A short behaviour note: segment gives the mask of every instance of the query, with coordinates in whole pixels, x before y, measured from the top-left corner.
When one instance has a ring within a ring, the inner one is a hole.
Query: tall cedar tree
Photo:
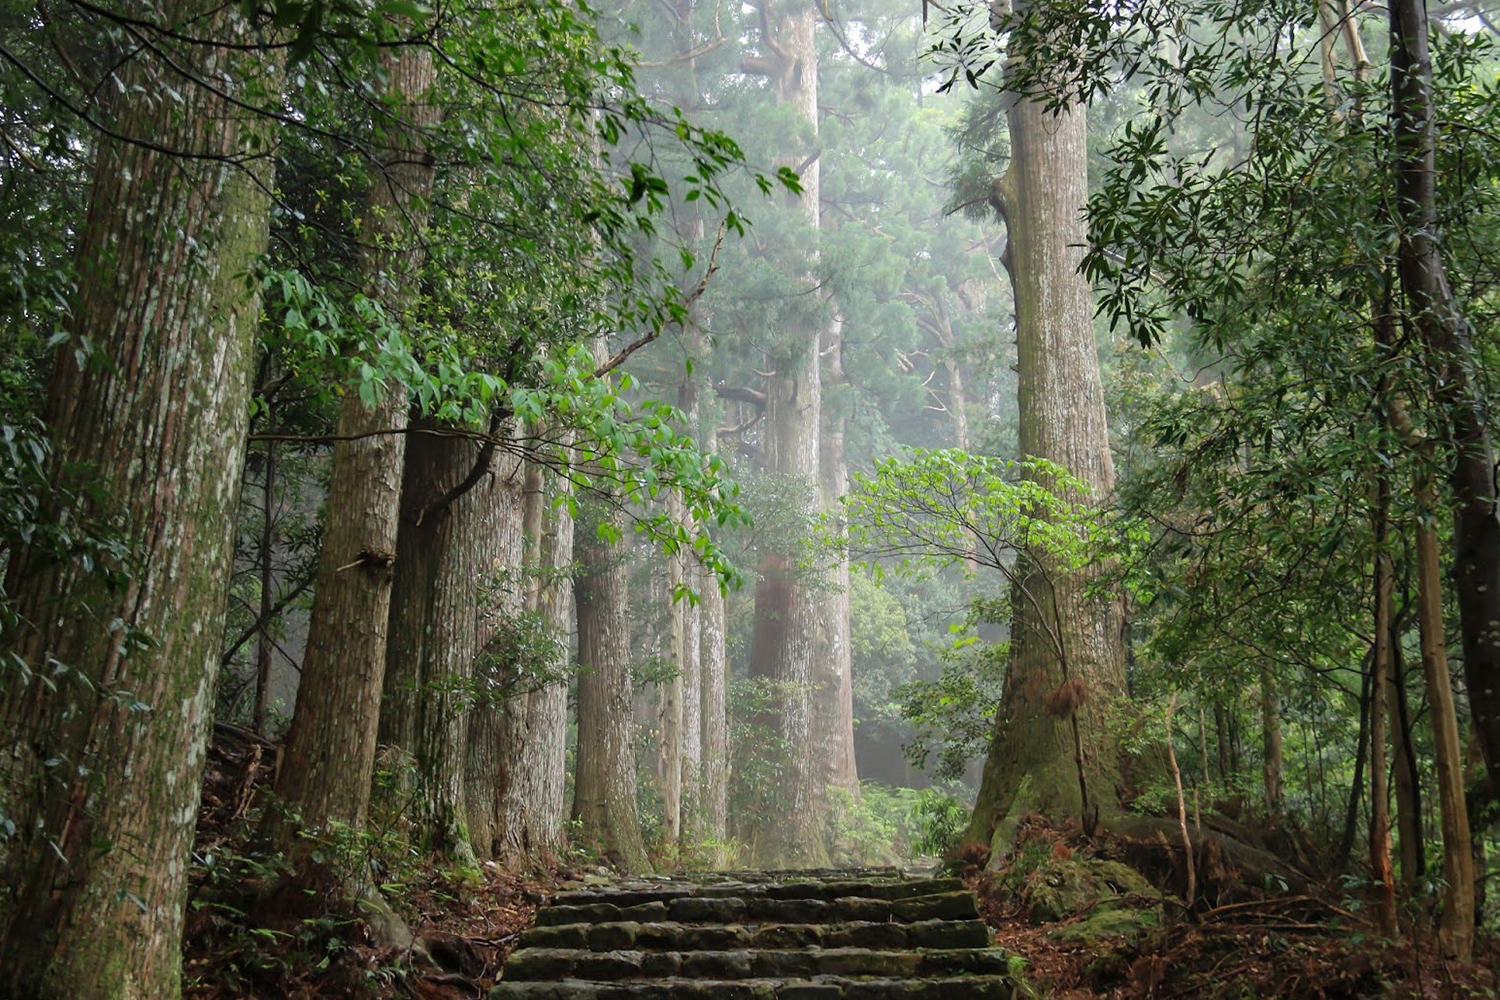
[[[239,6],[182,2],[128,4],[119,13],[172,32],[143,28],[161,48],[132,48],[112,73],[86,219],[79,230],[78,278],[65,342],[55,359],[46,416],[55,451],[54,482],[105,487],[115,507],[91,512],[120,530],[129,549],[120,586],[88,566],[22,548],[10,561],[5,585],[26,625],[4,645],[33,671],[6,670],[0,692],[0,725],[8,735],[0,781],[18,835],[6,850],[0,928],[0,995],[51,1000],[159,1000],[179,996],[187,868],[216,679],[260,299],[251,271],[267,245],[269,214],[268,120],[249,109],[275,91],[278,68]]]

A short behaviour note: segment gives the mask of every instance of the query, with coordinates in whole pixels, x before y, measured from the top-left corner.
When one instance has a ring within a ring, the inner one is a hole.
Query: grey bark
[[[127,3],[120,13],[172,26],[192,23],[192,34],[225,40],[174,53],[201,78],[220,81],[220,91],[187,85],[155,56],[140,52],[121,66],[101,113],[118,139],[100,137],[87,216],[78,233],[78,277],[64,343],[55,356],[46,409],[54,483],[107,489],[113,506],[91,514],[119,527],[128,555],[125,584],[111,587],[94,569],[28,547],[11,554],[5,583],[22,623],[2,648],[33,669],[0,672],[0,809],[16,823],[16,835],[0,852],[0,995],[48,1000],[160,1000],[181,994],[181,942],[187,871],[213,701],[245,435],[259,295],[244,279],[266,247],[269,213],[265,121],[230,102],[244,97],[247,78],[277,79],[275,59],[227,46],[257,40],[238,8],[175,1],[162,6]],[[74,360],[87,344],[96,354],[84,363]]]

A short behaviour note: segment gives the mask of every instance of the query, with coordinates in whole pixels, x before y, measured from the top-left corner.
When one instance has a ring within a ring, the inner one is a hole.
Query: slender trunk
[[[1488,413],[1478,376],[1483,360],[1447,278],[1437,214],[1436,109],[1434,102],[1427,4],[1421,0],[1392,0],[1389,7],[1393,134],[1396,157],[1396,204],[1400,281],[1412,323],[1432,369],[1429,378],[1432,395],[1441,408],[1453,449],[1448,479],[1453,509],[1453,574],[1459,611],[1462,657],[1475,730],[1487,764],[1492,788],[1500,793],[1500,526]]]
[[[1264,808],[1269,816],[1280,816],[1284,810],[1283,781],[1284,768],[1280,700],[1274,676],[1269,668],[1262,668],[1260,686],[1260,704],[1262,731],[1262,767]]]
[[[18,549],[8,562],[5,590],[21,625],[3,640],[7,666],[0,679],[0,811],[16,825],[0,856],[0,995],[38,1000],[160,1000],[179,996],[186,877],[218,667],[260,301],[251,274],[268,241],[270,157],[266,121],[232,103],[245,99],[246,79],[276,80],[280,70],[263,50],[203,44],[178,52],[166,32],[157,38],[195,79],[218,81],[218,89],[188,84],[156,54],[140,51],[118,68],[102,110],[114,139],[100,136],[87,217],[78,233],[77,279],[64,342],[54,359],[45,415],[53,447],[50,481],[111,501],[83,512],[89,523],[116,525],[127,555],[113,570],[129,578],[112,584],[98,567],[56,558],[46,545]],[[238,7],[169,1],[165,6],[127,3],[119,13],[247,47],[258,40]]]
[[[1463,778],[1463,753],[1459,738],[1452,683],[1449,674],[1444,633],[1440,562],[1436,532],[1429,523],[1419,522],[1416,528],[1418,571],[1418,603],[1422,642],[1422,657],[1433,733],[1444,860],[1443,869],[1446,886],[1438,936],[1447,957],[1467,963],[1472,955],[1474,928],[1474,870]],[[1420,509],[1429,513],[1436,511],[1436,490],[1428,483],[1418,483],[1416,491]]]
[[[727,838],[728,824],[729,747],[728,743],[725,597],[717,579],[702,572],[700,657],[701,676],[702,787],[703,839],[721,842]],[[717,432],[711,429],[705,439],[706,452],[713,453],[717,450]]]
[[[662,849],[667,856],[675,856],[678,850],[682,828],[682,800],[684,712],[683,703],[685,665],[683,658],[686,628],[685,603],[676,599],[684,585],[688,553],[681,551],[667,555],[666,600],[669,604],[664,656],[672,669],[672,676],[659,686],[657,772],[662,808]],[[669,493],[667,504],[668,517],[678,524],[686,520],[681,495],[674,490]]]
[[[1390,681],[1392,697],[1389,704],[1389,711],[1393,748],[1393,768],[1397,816],[1398,844],[1402,881],[1407,895],[1415,895],[1426,872],[1423,826],[1423,809],[1417,752],[1414,745],[1412,721],[1408,701],[1401,628],[1392,620],[1390,645]]]
[[[1108,724],[1112,706],[1126,693],[1123,600],[1117,590],[1095,593],[1101,568],[1070,572],[1042,557],[1024,561],[1013,594],[1011,654],[995,731],[967,838],[990,846],[997,861],[1009,829],[1001,823],[1034,810],[1082,818],[1087,826],[1119,805],[1120,761]],[[1007,175],[995,181],[993,198],[1005,221],[1010,240],[1002,258],[1015,288],[1022,454],[1055,461],[1087,485],[1089,501],[1102,502],[1114,491],[1114,475],[1094,333],[1092,289],[1077,270],[1087,242],[1083,211],[1087,195],[1086,114],[1076,105],[1052,113],[1036,101],[1017,98],[1008,113],[1013,158]],[[1065,687],[1085,693],[1081,704],[1060,718],[1045,710],[1047,700]]]
[[[275,442],[267,441],[265,449],[265,463],[262,487],[261,532],[259,542],[259,623],[256,659],[255,699],[252,718],[254,730],[263,737],[269,734],[269,698],[274,651],[274,642],[271,634],[273,602],[274,570],[273,556],[275,541]]]
[[[1354,773],[1347,802],[1338,858],[1341,867],[1346,865],[1352,855],[1357,832],[1369,740],[1371,712],[1372,670],[1366,669],[1362,674],[1360,698],[1359,698],[1360,712]]]
[[[1386,747],[1388,705],[1392,700],[1391,638],[1393,571],[1386,548],[1389,531],[1389,487],[1383,477],[1377,480],[1374,520],[1375,551],[1374,582],[1374,613],[1371,673],[1374,682],[1372,688],[1370,753],[1371,795],[1369,846],[1376,900],[1376,915],[1381,932],[1391,938],[1398,932],[1394,877],[1392,865]]]
[[[622,554],[600,541],[591,525],[577,536],[578,568],[574,582],[579,644],[578,737],[573,818],[581,825],[583,839],[596,846],[601,854],[629,872],[649,871],[636,802],[636,754],[633,739],[633,685],[631,676],[627,594],[628,570]]]

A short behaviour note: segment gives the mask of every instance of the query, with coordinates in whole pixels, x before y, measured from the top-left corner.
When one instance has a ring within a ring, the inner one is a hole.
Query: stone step
[[[1011,982],[1003,976],[963,976],[928,979],[851,979],[836,977],[782,980],[716,980],[669,978],[646,982],[614,983],[567,979],[554,982],[502,982],[489,993],[488,1000],[1013,1000]]]
[[[565,979],[604,981],[675,977],[718,980],[757,979],[810,979],[822,976],[882,979],[936,977],[960,974],[1000,975],[1006,971],[1006,954],[998,949],[915,949],[884,951],[863,948],[747,949],[712,951],[645,951],[626,949],[603,952],[570,949],[525,948],[513,953],[504,965],[505,980],[555,981]]]
[[[878,922],[894,920],[903,922],[976,919],[977,913],[972,893],[943,888],[939,891],[893,899],[847,895],[831,898],[797,896],[739,895],[712,897],[689,895],[643,901],[623,892],[619,901],[557,902],[540,910],[536,921],[540,927],[579,923],[644,922],[668,921],[724,924],[739,923],[823,923],[857,921]]]
[[[753,883],[730,881],[706,885],[692,885],[669,883],[631,882],[612,887],[566,891],[557,894],[551,901],[554,906],[608,904],[624,908],[659,901],[669,903],[682,898],[801,899],[834,900],[845,896],[893,901],[919,896],[964,891],[963,883],[957,878],[901,878],[878,880],[846,879],[820,880],[799,879],[794,881]]]
[[[609,951],[619,949],[650,951],[713,951],[759,948],[781,949],[817,947],[834,948],[861,947],[880,950],[912,948],[948,949],[989,947],[991,934],[981,920],[930,920],[907,923],[860,921],[831,924],[701,924],[674,922],[645,923],[633,922],[582,923],[534,926],[523,933],[519,947]]]

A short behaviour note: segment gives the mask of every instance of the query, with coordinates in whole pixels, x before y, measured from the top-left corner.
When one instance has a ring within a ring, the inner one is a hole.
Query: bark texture
[[[578,562],[575,590],[579,648],[578,739],[573,817],[581,825],[583,837],[628,872],[649,871],[636,802],[636,755],[633,739],[633,683],[631,678],[627,596],[628,574],[622,553],[601,542],[593,531],[581,531],[576,540]]]
[[[438,434],[411,434],[406,453],[384,693],[381,709],[380,740],[408,752],[416,767],[419,785],[413,817],[424,843],[435,854],[472,862],[464,784],[469,744],[469,720],[476,696],[487,693],[475,682],[474,667],[480,650],[480,601],[499,557],[502,477],[491,471],[451,503],[443,499],[469,476],[484,454],[482,446],[469,439]],[[515,515],[515,533],[519,535],[519,513]],[[444,428],[423,423],[437,432]]]
[[[30,548],[13,553],[5,583],[23,623],[4,647],[36,672],[7,668],[0,677],[0,803],[18,830],[5,849],[0,894],[0,995],[48,1000],[159,1000],[179,996],[186,877],[219,656],[260,298],[245,277],[267,245],[269,168],[263,121],[239,106],[247,78],[275,79],[279,70],[266,55],[204,44],[173,52],[174,59],[219,88],[188,86],[156,56],[137,51],[118,68],[104,112],[115,138],[100,138],[88,213],[79,233],[78,279],[65,342],[55,359],[45,415],[54,449],[53,482],[106,489],[110,507],[97,503],[91,513],[117,528],[128,551],[123,582],[111,587],[99,572]],[[162,6],[127,4],[122,13],[170,25],[191,24],[191,34],[236,44],[256,41],[238,8],[178,2]],[[78,363],[88,344],[96,355]]]
[[[1013,158],[1007,176],[996,181],[995,196],[1010,235],[1003,259],[1015,289],[1021,454],[1058,462],[1086,484],[1093,500],[1102,501],[1114,490],[1114,476],[1094,332],[1092,291],[1078,270],[1087,240],[1083,212],[1087,191],[1086,115],[1079,106],[1048,113],[1038,101],[1015,99],[1008,113]],[[1098,571],[1062,572],[1045,558],[1027,559],[1013,593],[1012,648],[995,733],[967,838],[1000,849],[1006,838],[1006,819],[1035,809],[1059,817],[1108,812],[1118,805],[1119,758],[1106,724],[1109,706],[1125,694],[1124,601],[1116,594],[1101,598],[1088,595]],[[1079,682],[1087,695],[1082,704],[1061,718],[1045,710],[1045,702],[1067,682]]]
[[[774,803],[773,807],[748,809],[740,825],[755,863],[770,866],[816,866],[828,860],[823,835],[826,798],[814,729],[813,667],[821,609],[816,595],[795,565],[795,553],[764,555],[760,561],[748,675],[767,683],[772,702],[757,728],[767,732],[769,744],[751,750],[781,759],[762,761],[762,774],[775,774],[774,786],[751,789],[756,803]],[[807,505],[813,504],[818,493],[821,392],[817,321],[808,318],[805,329],[780,330],[782,345],[771,362],[775,374],[767,379],[763,445],[766,471],[792,487],[805,487]],[[818,66],[815,31],[819,13],[810,3],[800,2],[782,6],[776,30],[763,33],[764,55],[750,67],[771,77],[777,104],[795,110],[815,137],[818,125]],[[802,191],[793,204],[816,234],[819,217],[819,162],[804,162],[813,149],[784,150],[783,161],[800,168]]]
[[[852,677],[851,612],[849,590],[850,567],[847,553],[842,552],[837,562],[826,572],[825,591],[819,596],[823,606],[813,663],[814,729],[818,743],[815,756],[822,768],[821,782],[826,787],[838,787],[856,798],[860,790],[855,752]],[[822,414],[822,435],[820,443],[820,500],[823,511],[837,510],[848,489],[848,468],[845,453],[845,414],[825,407]],[[843,323],[837,316],[823,331],[820,353],[825,360],[827,381],[835,385],[844,381],[842,357]]]
[[[471,672],[473,697],[469,702],[463,789],[470,844],[478,858],[513,858],[508,839],[508,805],[524,783],[523,766],[528,699],[526,680],[519,675],[515,649],[506,642],[526,608],[523,473],[518,461],[507,459],[499,462],[493,484],[483,488],[483,539],[475,539],[489,557],[473,607],[478,633]]]
[[[729,743],[728,739],[725,596],[716,577],[701,572],[700,639],[702,778],[702,840],[722,842],[728,833]],[[711,430],[705,440],[705,451],[711,454],[717,452],[717,430]]]
[[[374,767],[386,657],[406,437],[407,395],[404,387],[394,386],[370,406],[355,392],[347,392],[341,405],[333,456],[316,587],[295,711],[276,785],[277,794],[298,821],[281,826],[286,839],[299,830],[319,832],[336,823],[359,832],[366,826]],[[363,262],[367,286],[393,317],[401,318],[415,295],[421,258],[421,230],[434,175],[423,154],[422,131],[434,118],[425,98],[435,79],[431,55],[419,46],[387,51],[382,60],[387,90],[402,118],[388,127],[368,197],[363,228],[367,241]],[[347,883],[362,878],[362,872],[332,873]]]
[[[1410,320],[1426,352],[1431,391],[1454,447],[1448,479],[1453,510],[1453,573],[1459,612],[1464,668],[1475,729],[1489,773],[1491,788],[1500,793],[1500,528],[1488,410],[1476,377],[1482,359],[1447,277],[1437,217],[1436,110],[1434,102],[1427,5],[1419,0],[1395,0],[1389,5],[1393,130],[1396,159],[1396,211],[1399,235],[1399,274]]]

